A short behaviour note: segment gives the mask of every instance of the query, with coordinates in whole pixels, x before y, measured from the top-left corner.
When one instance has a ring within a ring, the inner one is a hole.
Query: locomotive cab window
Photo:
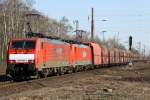
[[[35,41],[13,41],[11,47],[14,49],[34,49],[35,47]]]

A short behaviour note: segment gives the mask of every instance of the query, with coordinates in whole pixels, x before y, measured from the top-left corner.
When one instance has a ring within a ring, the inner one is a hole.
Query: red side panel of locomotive
[[[75,63],[76,61],[76,65],[87,65],[92,64],[92,55],[91,51],[92,53],[90,46],[85,45],[81,44],[74,44],[75,46],[75,52],[74,56],[76,59]]]
[[[72,49],[71,50],[71,45],[65,42],[64,42],[57,40],[43,39],[40,44],[40,48],[42,48],[38,51],[37,56],[37,65],[41,67],[42,68],[60,67],[61,66],[69,66],[71,62],[74,62],[69,60],[73,60],[70,57]]]

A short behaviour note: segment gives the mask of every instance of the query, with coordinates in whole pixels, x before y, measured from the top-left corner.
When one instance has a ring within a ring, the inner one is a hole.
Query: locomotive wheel
[[[88,66],[85,66],[84,69],[86,72],[88,70]]]
[[[73,67],[68,67],[68,72],[69,74],[73,73]]]
[[[74,72],[78,72],[78,70],[77,66],[73,68],[73,72],[76,73]]]
[[[69,67],[64,67],[63,70],[64,70],[64,74],[69,74]]]
[[[80,72],[80,67],[78,65],[76,68],[76,72]]]
[[[57,71],[58,76],[59,75],[62,75],[62,68],[60,66]]]
[[[65,73],[64,67],[61,67],[61,75],[64,75]]]
[[[61,75],[61,67],[57,67],[55,68],[54,69],[54,75]]]
[[[80,67],[78,66],[76,66],[76,70],[75,68],[76,72],[80,72]]]
[[[85,68],[82,70],[87,71],[88,70],[87,66],[82,67]]]
[[[83,69],[83,66],[79,66],[79,71],[80,73]]]

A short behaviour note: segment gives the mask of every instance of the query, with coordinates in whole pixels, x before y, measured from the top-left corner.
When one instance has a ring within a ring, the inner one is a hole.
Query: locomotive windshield
[[[35,41],[13,41],[12,44],[11,48],[12,47],[14,49],[34,49],[35,47]]]

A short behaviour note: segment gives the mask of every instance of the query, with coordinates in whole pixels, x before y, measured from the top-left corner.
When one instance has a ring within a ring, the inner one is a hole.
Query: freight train
[[[128,51],[122,50],[116,48],[112,49],[109,49],[103,45],[97,44],[99,43],[89,42],[78,42],[58,39],[41,36],[40,37],[33,36],[35,37],[29,38],[17,39],[13,39],[9,42],[8,46],[7,55],[7,68],[6,73],[10,75],[14,80],[17,79],[23,79],[35,77],[45,77],[49,75],[55,74],[59,74],[60,75],[66,73],[74,72],[96,68],[111,66],[127,64],[130,60],[135,61],[141,60],[145,57],[139,54],[134,54]]]

